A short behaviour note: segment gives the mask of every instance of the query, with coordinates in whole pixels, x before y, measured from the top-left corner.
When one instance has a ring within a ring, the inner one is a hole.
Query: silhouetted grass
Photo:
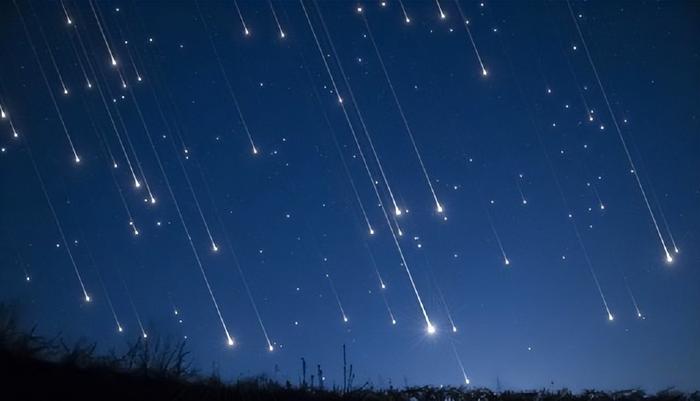
[[[639,389],[615,392],[587,391],[574,395],[569,390],[495,393],[487,389],[469,389],[457,387],[423,387],[376,389],[367,384],[359,388],[353,387],[354,375],[351,364],[348,373],[345,361],[342,388],[324,388],[322,382],[315,385],[312,374],[310,384],[306,380],[306,362],[302,359],[303,379],[297,387],[289,383],[281,384],[262,376],[231,382],[224,381],[215,374],[207,377],[199,375],[193,368],[185,342],[171,343],[155,339],[144,340],[140,338],[132,343],[124,353],[109,352],[105,355],[96,355],[96,344],[79,341],[69,347],[59,337],[48,339],[35,335],[35,330],[21,331],[13,308],[0,304],[0,400],[88,400],[92,401],[127,400],[241,400],[270,401],[319,401],[323,400],[378,401],[593,401],[700,401],[700,393],[686,394],[668,390],[649,396]],[[316,374],[322,377],[322,370],[318,364]]]

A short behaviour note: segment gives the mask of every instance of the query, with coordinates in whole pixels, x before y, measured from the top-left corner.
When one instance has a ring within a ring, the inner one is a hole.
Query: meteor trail
[[[349,128],[352,133],[359,151],[379,204],[389,229],[402,262],[402,264],[406,272],[426,323],[426,332],[431,335],[435,333],[436,329],[430,320],[419,293],[409,266],[405,258],[401,247],[399,243],[390,220],[385,209],[374,180],[363,153],[357,139],[354,128],[351,123],[349,117],[340,97],[335,80],[331,72],[312,23],[305,6],[303,0],[300,0],[300,4],[304,13],[321,58],[332,83]]]
[[[521,198],[521,202],[523,205],[527,205],[528,202],[524,195],[522,188],[521,180],[523,179],[523,174],[519,174],[517,179],[516,180],[516,184]]]
[[[256,302],[254,298],[246,276],[241,265],[234,247],[220,213],[218,211],[217,206],[206,179],[207,176],[199,163],[195,159],[194,163],[197,167],[206,191],[214,210],[214,214],[217,218],[218,222],[223,234],[225,242],[229,249],[233,258],[233,263],[236,267],[244,287],[247,295],[266,341],[268,351],[272,353],[275,349],[272,341],[271,341]]]
[[[73,254],[65,236],[64,231],[47,190],[43,179],[40,173],[27,139],[25,139],[25,146],[34,171],[37,177],[43,194],[46,200],[59,233],[63,246],[67,253],[77,279],[80,285],[83,295],[84,302],[90,302],[91,299],[84,284],[83,279],[75,261]]]
[[[63,1],[61,0],[60,3],[66,19],[66,23],[69,25],[72,25],[73,23],[72,19],[71,19],[69,14],[67,10]]]
[[[210,45],[212,49],[219,68],[232,101],[238,114],[239,119],[249,140],[253,155],[258,154],[259,151],[256,147],[246,121],[244,117],[231,83],[226,72],[221,59],[208,25],[200,7],[198,0],[194,0],[206,34],[209,40]],[[238,10],[238,5],[235,3]]]
[[[464,366],[455,346],[454,341],[450,338],[450,343],[452,347],[454,354],[460,368],[465,385],[470,385],[470,381],[466,373]]]
[[[279,19],[272,2],[271,0],[267,0],[270,7],[273,16],[279,31],[280,37],[282,39],[284,39],[286,35],[280,23]]]
[[[435,0],[435,2],[439,11],[439,15],[441,19],[445,19],[446,17],[445,13],[444,13],[439,0]]]
[[[164,179],[165,185],[173,202],[174,206],[196,262],[205,284],[227,339],[227,343],[230,347],[234,345],[234,340],[230,335],[224,320],[218,303],[212,289],[207,275],[205,271],[198,252],[195,246],[189,230],[185,222],[182,212],[162,163],[160,157],[152,139],[150,131],[146,123],[140,107],[132,90],[128,90],[136,109],[139,118],[146,134],[146,137],[153,151],[159,168]]]
[[[667,263],[673,263],[673,258],[669,251],[665,240],[658,225],[657,220],[649,201],[644,187],[639,176],[638,171],[632,157],[618,123],[616,115],[613,111],[605,89],[599,76],[598,71],[594,63],[587,44],[581,30],[571,5],[570,0],[566,0],[569,11],[571,17],[586,54],[588,60],[612,120],[626,156],[632,174],[638,187],[660,242],[665,253]]]
[[[402,10],[404,16],[404,20],[406,24],[409,24],[411,21],[410,17],[408,15],[405,7],[402,0],[398,0],[400,6]]]
[[[250,31],[247,26],[245,22],[242,14],[237,1],[233,0],[234,5],[236,9],[238,15],[243,27],[245,36],[249,36],[250,35]]]
[[[586,183],[587,187],[591,188],[591,189],[595,196],[598,201],[600,210],[604,210],[605,206],[602,200],[598,190],[597,187],[593,181],[590,181]]]
[[[89,260],[96,272],[97,276],[111,312],[116,325],[117,330],[118,334],[123,332],[123,328],[119,320],[117,315],[111,298],[102,277],[102,275],[99,267],[95,261],[92,254],[88,248],[87,253]],[[83,241],[86,242],[84,234],[83,235]]]
[[[350,85],[349,81],[341,63],[335,47],[320,10],[316,3],[316,10],[335,59],[348,92],[355,111],[373,155],[391,200],[394,207],[394,212],[397,216],[401,214],[401,210],[398,206],[381,162],[378,155],[371,137],[368,130],[361,112],[355,98],[354,93]]]
[[[203,211],[198,197],[195,191],[188,173],[183,162],[180,154],[177,150],[177,146],[174,139],[174,134],[166,117],[161,104],[154,87],[151,86],[151,91],[158,111],[165,128],[177,160],[184,177],[189,190],[195,203],[196,208],[201,219],[210,241],[211,248],[213,252],[218,252],[219,248],[213,237],[211,230]]]
[[[477,47],[469,27],[470,22],[465,16],[459,2],[459,0],[455,0],[455,4],[458,10],[463,22],[465,28],[472,46],[481,68],[481,73],[484,77],[488,75],[488,72],[485,67]]]
[[[107,38],[104,31],[102,24],[92,0],[88,0],[90,6],[98,26],[101,35],[105,44],[105,46],[109,55],[110,61],[111,66],[116,67],[117,65],[117,61],[114,55],[110,46]]]
[[[127,297],[130,305],[134,314],[140,329],[142,337],[144,340],[148,338],[148,336],[143,326],[141,318],[135,305],[132,297],[128,287],[124,279],[121,275],[121,273],[119,270],[121,280]]]
[[[18,13],[25,34],[35,59],[37,63],[44,82],[49,93],[49,96],[59,119],[61,126],[71,148],[74,158],[74,163],[80,163],[80,158],[77,152],[64,120],[63,115],[59,108],[56,100],[41,62],[35,46],[29,32],[27,25],[16,0],[13,1],[14,6]],[[40,23],[38,27],[44,40],[46,40]],[[13,128],[13,132],[17,132]]]
[[[328,280],[331,290],[336,300],[341,313],[342,317],[344,323],[347,323],[349,320],[345,312],[341,302],[338,294],[336,290],[333,282],[329,274],[327,272],[325,275]]]
[[[375,235],[375,230],[371,224],[365,207],[361,199],[354,181],[351,174],[339,143],[334,129],[333,129],[326,111],[322,104],[320,96],[309,71],[308,68],[303,68],[307,73],[308,80],[316,101],[321,111],[326,127],[330,133],[346,176],[347,177],[356,200],[366,224],[369,235]]]
[[[390,307],[385,294],[383,293],[385,292],[381,292],[381,295],[387,309],[388,314],[391,320],[392,325],[396,325],[398,323],[397,322]]]
[[[449,309],[448,305],[440,288],[436,283],[436,288],[444,308],[449,321],[451,325],[452,331],[455,334],[458,330],[456,326],[451,313]]]
[[[0,119],[4,120],[6,119],[9,123],[13,138],[16,139],[19,137],[19,134],[15,128],[12,118],[9,112],[5,110],[2,106],[4,102],[0,96]]]
[[[507,59],[510,71],[514,79],[522,107],[525,109],[528,120],[533,129],[534,133],[560,197],[563,205],[568,214],[568,219],[576,236],[580,248],[584,256],[585,262],[594,282],[597,291],[606,312],[608,321],[613,321],[614,317],[609,307],[596,273],[582,238],[568,202],[561,185],[560,181],[548,152],[543,141],[539,126],[527,101],[521,84],[517,77],[511,60],[508,56],[505,45],[501,42],[503,48],[503,52]]]
[[[389,87],[405,128],[417,157],[424,176],[426,180],[435,203],[437,213],[443,213],[444,210],[438,199],[431,180],[429,176],[421,155],[419,151],[414,137],[409,125],[403,109],[397,95],[392,82],[390,78],[384,62],[373,35],[368,20],[363,13],[362,18],[364,22],[370,39]],[[440,5],[439,4],[438,0],[435,1]]]
[[[634,296],[627,280],[624,276],[625,285],[628,293],[630,297],[636,312],[637,317],[640,319],[645,319],[645,317],[641,312],[638,306],[637,300]]]
[[[111,177],[117,190],[118,195],[122,204],[124,207],[128,220],[128,224],[134,235],[137,236],[140,234],[138,229],[135,224],[133,216],[124,196],[121,188],[116,178],[114,170],[116,166],[116,161],[115,161],[105,137],[102,131],[97,126],[93,117],[93,113],[84,100],[85,109],[92,127],[99,141],[107,151],[109,154],[113,163],[112,168],[108,168]]]
[[[493,219],[489,210],[488,204],[484,209],[490,226],[498,245],[502,255],[504,264],[505,266],[509,266],[511,262],[508,258],[506,253],[500,236],[494,224]]]

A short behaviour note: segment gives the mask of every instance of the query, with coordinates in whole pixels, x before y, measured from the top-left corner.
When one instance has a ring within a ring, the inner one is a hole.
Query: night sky
[[[549,387],[616,389],[637,386],[653,391],[670,386],[696,391],[700,378],[700,207],[700,9],[695,2],[475,2],[390,0],[386,2],[298,1],[60,2],[9,0],[0,4],[0,211],[0,301],[17,305],[27,328],[35,324],[42,335],[97,341],[101,350],[119,349],[143,335],[187,341],[198,368],[206,373],[216,366],[224,379],[261,374],[298,383],[303,356],[312,368],[321,363],[328,385],[342,382],[342,344],[361,384],[387,385],[469,385],[506,389]]]

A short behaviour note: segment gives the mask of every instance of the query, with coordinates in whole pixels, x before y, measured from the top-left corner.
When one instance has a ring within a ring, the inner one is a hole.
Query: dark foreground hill
[[[555,391],[507,392],[495,393],[485,389],[419,387],[402,389],[375,389],[365,385],[359,388],[352,385],[352,373],[346,377],[342,388],[326,389],[314,385],[313,375],[307,383],[305,365],[302,382],[295,386],[288,382],[281,384],[262,377],[226,383],[215,375],[206,377],[198,375],[192,368],[184,343],[173,344],[157,340],[135,341],[124,354],[109,353],[105,355],[96,355],[96,345],[82,342],[69,346],[58,338],[47,339],[19,330],[13,317],[0,304],[0,401],[24,400],[73,400],[108,401],[147,400],[151,401],[168,400],[186,401],[195,400],[316,401],[326,400],[431,401],[675,401],[700,401],[700,393],[686,394],[668,390],[651,396],[637,390],[613,392],[586,391],[577,395],[565,390]]]

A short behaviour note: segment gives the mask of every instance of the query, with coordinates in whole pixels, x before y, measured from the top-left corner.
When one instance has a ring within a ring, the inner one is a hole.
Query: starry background
[[[321,11],[398,203],[409,211],[398,219],[404,234],[399,240],[437,334],[429,335],[299,2],[273,2],[286,37],[281,39],[268,2],[238,2],[252,35],[245,37],[233,2],[138,2],[95,2],[128,89],[122,89],[88,2],[64,2],[74,24],[70,27],[59,2],[17,1],[82,163],[76,165],[13,2],[0,4],[0,103],[21,136],[14,140],[7,119],[0,121],[1,300],[18,304],[27,326],[36,324],[41,334],[96,341],[103,351],[139,337],[137,313],[150,337],[186,338],[198,367],[207,372],[216,365],[224,378],[265,373],[279,380],[299,381],[301,357],[324,368],[327,384],[342,383],[342,344],[346,344],[360,384],[463,384],[456,351],[473,385],[506,388],[556,387],[613,389],[634,386],[655,390],[671,386],[693,391],[700,382],[700,279],[697,248],[700,217],[700,96],[700,11],[693,2],[576,2],[572,4],[666,241],[673,250],[664,217],[680,251],[668,265],[565,2],[461,2],[489,75],[484,78],[453,1],[440,2],[447,17],[441,21],[435,2],[403,2],[412,22],[406,24],[398,1],[362,5],[445,213],[438,214],[355,2],[305,3],[358,135],[360,126],[316,10]],[[102,86],[113,114],[118,108],[157,203],[149,205],[145,188],[135,189],[98,91],[88,88],[71,43],[77,46],[76,25],[97,75],[80,56],[88,78]],[[236,346],[229,348],[168,190],[169,181]],[[86,303],[30,159],[28,144],[92,301]],[[212,38],[259,152],[254,156],[209,42]],[[567,214],[573,216],[615,320],[609,321]],[[270,352],[236,266],[237,259],[276,351]],[[334,135],[376,235],[370,236],[334,141]],[[164,180],[129,92],[135,95],[169,180]],[[186,177],[195,194],[220,252],[213,252]],[[40,30],[44,33],[70,94],[65,97]],[[375,163],[370,164],[387,207],[391,205]],[[118,190],[122,192],[140,235],[134,235]],[[327,275],[331,278],[349,321],[344,323]],[[107,295],[125,332],[118,334]],[[511,263],[505,267],[494,229]],[[582,97],[594,111],[595,120],[589,123]],[[388,288],[381,291],[372,259]],[[392,326],[382,293],[398,322]],[[452,334],[446,304],[459,331]],[[127,47],[143,80],[138,83]],[[644,318],[638,318],[631,291]]]

